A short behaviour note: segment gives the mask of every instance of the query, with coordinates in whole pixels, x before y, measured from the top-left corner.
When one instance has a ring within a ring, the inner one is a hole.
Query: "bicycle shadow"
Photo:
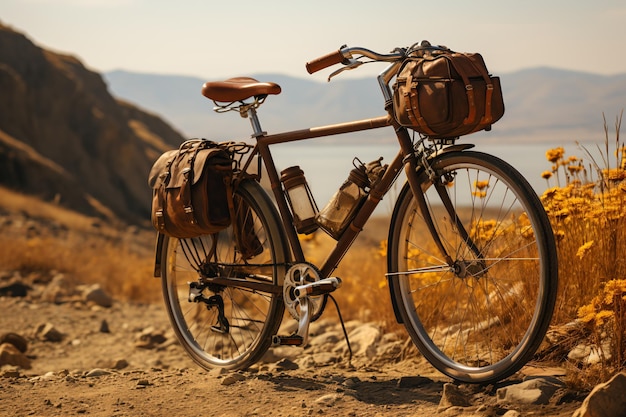
[[[336,374],[324,376],[315,375],[310,377],[299,375],[286,374],[259,376],[259,378],[274,384],[275,391],[292,392],[311,391],[332,392],[352,397],[356,400],[365,404],[380,406],[390,405],[401,405],[416,402],[426,402],[436,405],[440,403],[444,382],[418,377],[420,381],[407,384],[398,379],[382,379],[372,376],[367,380],[363,380],[359,377],[347,377]]]

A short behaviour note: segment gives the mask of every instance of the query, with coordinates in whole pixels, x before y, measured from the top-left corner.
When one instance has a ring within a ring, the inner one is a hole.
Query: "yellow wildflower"
[[[555,163],[560,159],[562,158],[565,152],[564,148],[562,147],[556,147],[558,148],[551,149],[546,152],[546,156],[547,160],[553,163]]]
[[[576,255],[579,259],[583,259],[589,251],[592,246],[594,245],[594,240],[587,242],[581,246],[579,248],[576,254]]]
[[[382,257],[386,257],[387,255],[387,240],[383,240],[381,241],[380,241],[378,254]]]
[[[543,178],[547,180],[548,179],[552,177],[552,172],[548,171],[545,171],[541,174],[542,178]]]
[[[489,187],[489,182],[488,180],[484,180],[482,181],[476,180],[474,183],[474,187],[479,190],[484,190],[484,189]]]
[[[583,306],[578,309],[578,316],[581,321],[585,323],[589,323],[595,319],[596,312],[595,309],[595,303],[592,301],[591,303]]]

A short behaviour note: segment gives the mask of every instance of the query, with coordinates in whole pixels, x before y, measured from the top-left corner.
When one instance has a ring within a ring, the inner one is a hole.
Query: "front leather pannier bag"
[[[399,124],[411,128],[420,133],[432,138],[452,138],[484,130],[490,130],[492,125],[504,115],[504,105],[499,77],[491,76],[488,72],[482,56],[477,53],[459,53],[447,50],[423,50],[414,56],[409,56],[403,64],[396,78],[393,100],[394,116]]]
[[[149,176],[149,184],[153,190],[152,213],[152,222],[157,231],[163,234],[178,238],[190,238],[219,232],[231,224],[233,163],[230,154],[216,143],[208,140],[195,139],[184,142],[179,149],[166,152],[154,163]]]

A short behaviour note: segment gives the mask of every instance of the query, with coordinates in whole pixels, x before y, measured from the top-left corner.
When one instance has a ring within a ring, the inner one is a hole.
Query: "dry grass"
[[[158,282],[152,278],[152,235],[135,229],[118,229],[103,224],[100,220],[87,217],[51,204],[4,189],[0,189],[1,206],[5,215],[0,216],[0,236],[0,270],[19,270],[22,276],[35,275],[49,277],[55,273],[64,273],[68,279],[82,283],[98,283],[111,294],[119,299],[127,299],[143,302],[153,302],[160,298]]]
[[[572,346],[585,341],[600,352],[600,363],[583,367],[579,365],[571,366],[570,376],[575,385],[590,386],[608,379],[614,373],[625,369],[626,335],[626,212],[626,148],[619,138],[621,115],[615,122],[615,139],[611,140],[606,122],[604,148],[589,149],[581,147],[589,161],[573,157],[566,157],[564,148],[550,149],[545,156],[553,164],[551,170],[542,173],[549,187],[543,195],[542,199],[556,235],[559,258],[560,285],[558,303],[553,323],[559,325],[575,321],[584,325],[589,336],[587,340],[571,340]]]

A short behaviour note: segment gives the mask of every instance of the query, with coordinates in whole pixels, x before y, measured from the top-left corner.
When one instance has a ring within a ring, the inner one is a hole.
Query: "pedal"
[[[275,335],[272,339],[273,346],[301,346],[304,341],[303,337],[297,335],[287,336],[281,336]]]
[[[272,341],[274,346],[283,345],[300,346],[305,347],[308,341],[309,326],[312,318],[311,305],[311,301],[310,297],[320,296],[332,292],[341,286],[341,280],[336,277],[330,277],[307,284],[293,287],[293,293],[296,298],[295,302],[299,308],[299,319],[297,332],[291,336],[273,336]]]
[[[340,278],[336,277],[331,277],[319,280],[312,283],[298,286],[295,287],[294,292],[295,296],[299,298],[307,297],[311,297],[318,296],[331,293],[340,287],[342,282]]]

